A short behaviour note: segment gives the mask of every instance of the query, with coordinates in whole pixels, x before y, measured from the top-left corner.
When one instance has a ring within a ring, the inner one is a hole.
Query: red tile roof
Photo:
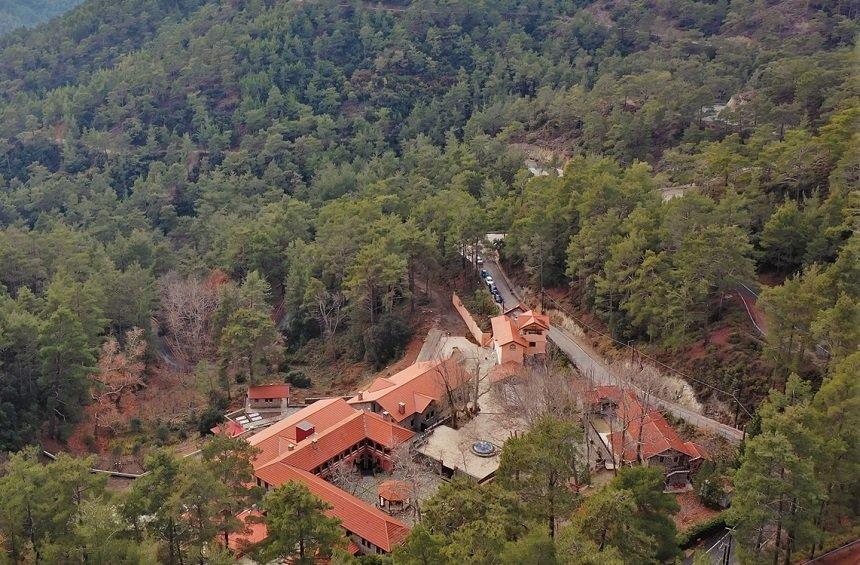
[[[619,421],[626,423],[626,430],[612,432],[609,438],[614,451],[622,456],[625,461],[636,461],[637,443],[641,442],[641,454],[644,460],[672,449],[695,459],[703,457],[703,453],[691,442],[684,442],[673,427],[669,424],[658,410],[649,409],[643,415],[643,407],[635,393],[631,390],[612,386],[601,386],[587,393],[588,400],[593,404],[606,400],[610,400],[618,405],[617,412]]]
[[[388,480],[381,483],[377,486],[377,492],[379,496],[389,501],[396,502],[404,502],[410,499],[412,490],[411,486],[406,482],[394,480]]]
[[[523,368],[521,364],[511,361],[509,361],[502,364],[493,366],[488,375],[491,383],[495,383],[502,382],[520,373]]]
[[[443,361],[428,361],[418,362],[392,376],[375,379],[368,389],[355,396],[347,402],[352,405],[375,402],[391,415],[394,421],[400,422],[417,413],[421,413],[435,400],[442,400],[447,393],[446,385],[456,389],[469,380],[469,375],[453,356]],[[404,413],[400,413],[399,406],[401,402],[405,404]]]
[[[236,422],[228,419],[212,428],[210,431],[216,435],[222,435],[233,438],[239,436],[245,432],[244,428]]]
[[[493,339],[498,345],[503,346],[510,343],[516,343],[524,347],[528,347],[528,343],[519,333],[519,329],[514,321],[509,316],[495,316],[491,320]]]
[[[342,527],[388,552],[405,539],[409,532],[408,527],[374,507],[336,487],[317,476],[292,466],[281,463],[276,463],[258,471],[258,477],[274,487],[291,481],[303,483],[314,495],[333,507],[325,513],[341,520]]]
[[[512,313],[517,313],[517,314],[526,312],[528,309],[524,304],[520,303],[516,305],[503,311],[503,315],[508,315]]]
[[[522,329],[532,325],[536,325],[548,330],[550,327],[550,323],[549,316],[544,314],[538,314],[531,310],[527,310],[517,317],[516,322],[520,329]]]
[[[306,471],[311,471],[366,438],[392,449],[410,439],[414,433],[391,422],[386,421],[377,414],[353,409],[352,414],[322,432],[318,432],[295,444],[291,451],[284,447],[272,460],[256,467],[259,472],[269,466],[280,463],[287,464]]]
[[[252,546],[264,540],[268,536],[266,526],[262,521],[262,513],[257,510],[248,509],[235,516],[241,521],[244,526],[244,531],[228,534],[228,547],[239,555],[243,554]]]
[[[290,388],[288,384],[271,384],[267,385],[264,385],[249,387],[247,394],[248,398],[255,400],[257,399],[278,398],[289,398],[290,394]]]
[[[321,433],[357,412],[351,407],[342,398],[332,398],[318,401],[265,429],[249,437],[247,442],[261,450],[254,462],[255,468],[276,458],[286,447],[288,443],[297,444],[296,435],[296,425],[306,421],[313,425],[317,434]]]

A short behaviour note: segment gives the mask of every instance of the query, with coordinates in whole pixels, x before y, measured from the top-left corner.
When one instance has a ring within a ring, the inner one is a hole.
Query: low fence
[[[138,473],[131,473],[95,468],[89,468],[90,472],[96,474],[105,474],[114,477],[126,479],[136,479],[148,474],[148,472]],[[54,461],[57,461],[57,455],[51,453],[46,450],[42,450],[43,455]]]
[[[492,336],[490,333],[482,331],[470,313],[456,293],[452,293],[452,304],[464,321],[467,327],[478,344],[482,346],[487,346],[491,342]]]

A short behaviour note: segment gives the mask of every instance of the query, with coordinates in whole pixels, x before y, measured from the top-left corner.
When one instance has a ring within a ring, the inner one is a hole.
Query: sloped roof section
[[[641,442],[641,456],[646,459],[672,449],[696,459],[703,457],[705,451],[701,451],[691,442],[684,442],[673,427],[669,424],[658,410],[652,409],[645,411],[636,394],[631,390],[613,386],[601,386],[587,393],[587,400],[593,404],[606,400],[609,400],[617,404],[617,418],[626,424],[626,429],[622,431],[614,431],[610,436],[610,441],[615,452],[620,454],[626,461],[636,460],[637,446]]]
[[[252,400],[272,398],[289,398],[290,394],[290,388],[288,384],[272,384],[268,385],[264,385],[249,387],[247,395]]]
[[[346,401],[340,398],[332,398],[318,401],[263,430],[249,437],[247,442],[261,450],[255,460],[254,466],[258,467],[267,463],[278,457],[283,450],[283,444],[297,443],[296,426],[306,421],[313,425],[317,435],[338,424],[345,419],[357,413],[355,409],[348,405]]]
[[[516,322],[520,329],[524,329],[528,327],[535,326],[548,330],[550,326],[549,316],[544,314],[538,314],[531,310],[527,310],[517,317]]]
[[[417,413],[422,413],[433,400],[438,401],[445,397],[448,388],[456,389],[469,380],[469,373],[461,367],[456,358],[451,357],[441,361],[437,360],[418,362],[390,377],[376,379],[366,391],[362,391],[360,400],[358,395],[348,400],[349,404],[359,404],[369,402],[377,402],[395,421],[400,422]],[[402,414],[399,409],[400,402],[406,406]]]
[[[509,316],[495,316],[491,320],[493,339],[500,347],[512,343],[516,343],[524,347],[528,347],[528,343],[519,333],[519,329],[514,321]]]
[[[279,462],[258,470],[257,476],[274,487],[290,482],[298,482],[305,485],[313,494],[331,506],[326,512],[329,516],[337,518],[341,521],[342,527],[388,552],[405,539],[409,532],[407,526],[374,507],[338,488],[319,477],[290,465]]]
[[[294,444],[292,450],[282,448],[274,459],[258,467],[258,471],[277,464],[287,464],[306,471],[311,471],[365,439],[369,439],[387,448],[393,449],[413,436],[413,432],[386,420],[377,414],[354,410],[352,414],[337,424],[320,433],[315,433],[299,442]]]

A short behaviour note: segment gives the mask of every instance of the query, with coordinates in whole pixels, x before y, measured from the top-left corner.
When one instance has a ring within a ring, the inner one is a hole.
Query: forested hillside
[[[783,451],[810,458],[810,444],[792,445],[781,426],[801,413],[825,430],[828,389],[812,393],[836,371],[855,376],[860,335],[860,244],[856,232],[858,155],[857,3],[832,0],[710,1],[465,0],[397,2],[233,0],[89,0],[62,19],[0,38],[0,450],[15,450],[44,438],[63,443],[85,420],[95,427],[90,443],[128,433],[166,436],[194,420],[164,428],[131,409],[130,398],[167,369],[221,390],[209,390],[210,413],[219,413],[234,384],[288,377],[291,362],[350,360],[380,367],[398,355],[411,333],[413,314],[428,285],[447,285],[467,269],[460,253],[488,232],[508,232],[501,257],[534,284],[566,288],[617,338],[660,352],[674,352],[706,337],[726,314],[727,296],[742,282],[756,287],[761,273],[777,283],[761,295],[769,333],[743,364],[703,366],[700,378],[727,390],[743,389],[751,413],[772,387],[782,390],[794,372],[806,383],[796,398],[771,397],[761,430]],[[856,473],[833,477],[817,467],[802,469],[818,482],[806,515],[791,514],[810,541],[822,527],[823,491],[856,497]],[[563,176],[532,177],[523,147],[540,147],[567,162]],[[830,451],[848,465],[853,435]],[[682,198],[661,199],[664,187],[681,187]],[[764,439],[748,445],[774,456]],[[753,509],[756,498],[742,491],[739,499]],[[751,469],[738,477],[754,482]]]
[[[0,7],[0,35],[17,28],[24,27],[31,27],[63,13],[80,4],[83,0],[5,0]]]

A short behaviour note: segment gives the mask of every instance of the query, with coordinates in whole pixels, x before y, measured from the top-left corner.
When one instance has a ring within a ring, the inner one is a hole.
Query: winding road
[[[549,333],[549,338],[576,366],[585,375],[590,376],[595,383],[603,385],[617,384],[621,379],[610,372],[603,360],[595,357],[576,341],[578,339],[556,326],[552,326]],[[723,437],[733,443],[739,443],[744,437],[743,431],[710,418],[670,401],[652,397],[652,401],[661,409],[700,428],[707,429]],[[508,279],[496,261],[487,260],[483,266],[491,275],[502,297],[504,309],[512,307],[521,302]],[[627,383],[627,386],[642,393],[635,385]]]

